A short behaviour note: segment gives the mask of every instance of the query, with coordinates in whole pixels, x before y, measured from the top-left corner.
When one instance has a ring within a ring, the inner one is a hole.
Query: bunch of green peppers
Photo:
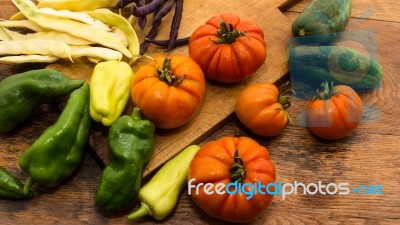
[[[33,111],[41,104],[55,99],[68,94],[82,85],[84,81],[80,80],[72,80],[63,74],[57,71],[49,69],[38,69],[10,76],[4,79],[0,83],[0,132],[6,132],[10,131],[30,116]]]
[[[19,167],[30,175],[24,187],[24,194],[26,195],[34,182],[45,187],[56,187],[73,173],[81,163],[84,153],[84,147],[88,138],[91,125],[91,120],[89,112],[89,85],[85,83],[79,88],[71,93],[65,106],[56,123],[46,129],[42,135],[23,153],[19,160]]]
[[[155,140],[154,135],[155,127],[154,123],[148,120],[142,119],[140,109],[136,107],[132,111],[132,116],[125,115],[119,118],[110,128],[108,136],[108,145],[112,155],[112,160],[104,169],[101,177],[100,182],[95,194],[95,204],[99,207],[106,210],[121,210],[126,208],[133,202],[140,188],[142,180],[143,170],[150,159],[153,153],[155,146]]]
[[[24,186],[19,180],[3,168],[0,167],[0,197],[4,198],[13,199],[21,199],[28,198],[33,196],[33,193],[30,191],[26,194],[23,192]]]

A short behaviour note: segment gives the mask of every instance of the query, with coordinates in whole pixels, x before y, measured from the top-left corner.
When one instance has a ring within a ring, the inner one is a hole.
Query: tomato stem
[[[243,160],[240,157],[238,151],[238,149],[235,149],[234,157],[234,161],[230,169],[230,173],[231,173],[230,177],[232,181],[234,181],[241,182],[245,177],[246,173],[245,168],[243,164]]]
[[[288,119],[288,124],[291,125],[293,124],[293,120],[290,115],[287,111],[291,104],[291,100],[290,100],[289,96],[286,95],[290,93],[293,94],[295,94],[294,90],[293,90],[289,88],[284,90],[279,92],[281,93],[280,94],[277,101],[283,106],[275,110],[283,110],[283,111]]]
[[[170,69],[170,63],[171,59],[167,58],[165,58],[162,69],[157,68],[157,72],[158,78],[162,81],[166,82],[168,85],[172,86],[176,86],[183,82],[184,78],[185,80],[186,75],[184,75],[180,78],[173,74],[171,70]]]
[[[319,98],[323,100],[325,100],[329,99],[333,96],[338,94],[339,92],[333,87],[333,83],[332,81],[329,86],[329,83],[326,81],[321,84],[321,90],[323,91],[318,90],[318,93],[317,98]]]
[[[236,30],[234,29],[232,24],[228,24],[228,26],[224,20],[221,20],[220,25],[220,27],[217,32],[217,37],[218,35],[219,40],[211,40],[214,42],[220,44],[230,44],[236,41],[237,38],[241,36],[245,36],[248,37],[246,33],[241,31]]]

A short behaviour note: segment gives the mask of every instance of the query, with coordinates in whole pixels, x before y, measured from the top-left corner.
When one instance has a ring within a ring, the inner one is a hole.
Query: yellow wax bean
[[[71,57],[73,58],[77,58],[86,56],[89,57],[102,59],[107,61],[108,60],[115,60],[120,61],[123,57],[121,53],[117,51],[108,48],[100,47],[94,47],[86,46],[88,47],[75,46],[71,46]]]
[[[106,8],[115,6],[117,4],[118,0],[38,0],[38,3],[39,2],[37,6],[40,8],[49,7],[47,8],[52,8],[58,10],[67,9],[65,10],[78,11],[86,11],[95,9],[100,8]]]
[[[12,37],[7,33],[5,28],[0,27],[0,41],[8,41],[12,40]]]
[[[132,54],[123,44],[118,38],[112,34],[105,31],[97,28],[93,26],[81,23],[73,20],[62,18],[54,18],[42,15],[37,12],[37,8],[35,4],[29,0],[12,0],[15,6],[30,20],[42,27],[51,30],[68,33],[74,36],[82,38],[102,45],[119,51],[123,54],[129,58],[132,58]]]
[[[40,31],[44,31],[47,30],[39,26],[33,22],[29,20],[17,20],[13,21],[9,20],[4,20],[0,21],[0,27],[11,28],[26,28],[36,32]]]
[[[38,8],[38,13],[46,16],[50,16],[56,18],[62,18],[69,19],[84,23],[98,28],[111,33],[112,29],[111,28],[102,22],[91,17],[86,13],[82,12],[74,12],[67,10],[56,10],[49,8],[40,8],[39,10]]]
[[[41,55],[18,55],[16,56],[8,56],[0,57],[0,63],[11,64],[34,63],[50,63],[54,62],[59,59],[58,57]]]
[[[35,40],[33,39],[40,40],[50,40],[63,42],[69,45],[89,45],[94,43],[77,37],[76,37],[66,33],[62,33],[53,31],[45,32],[39,32],[33,33],[23,34],[3,28],[8,35],[11,36],[11,40]]]
[[[119,28],[125,35],[128,42],[128,48],[130,52],[133,56],[130,61],[130,65],[131,64],[140,56],[139,50],[140,52],[140,46],[138,38],[136,33],[129,21],[125,18],[121,16],[106,9],[97,9],[99,10],[95,10],[87,12],[87,14],[93,18],[101,21],[105,23],[106,24]]]
[[[0,41],[0,55],[10,56],[11,55],[41,55],[54,56],[60,58],[66,58],[71,59],[71,48],[66,44],[62,42],[45,40],[25,40],[21,41]]]

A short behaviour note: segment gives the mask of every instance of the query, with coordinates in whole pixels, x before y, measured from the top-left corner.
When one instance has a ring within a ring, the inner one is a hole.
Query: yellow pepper
[[[108,60],[110,61],[101,62],[96,65],[93,71],[90,81],[90,114],[93,120],[100,122],[105,126],[111,126],[121,115],[125,107],[130,95],[130,88],[131,80],[134,74],[132,69],[127,62],[112,60]]]

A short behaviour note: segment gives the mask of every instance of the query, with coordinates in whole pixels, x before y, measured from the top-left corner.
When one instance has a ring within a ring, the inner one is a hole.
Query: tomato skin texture
[[[187,56],[179,54],[175,54],[167,57],[163,56],[157,57],[147,64],[140,67],[136,72],[132,80],[131,93],[133,103],[141,109],[145,118],[154,122],[157,128],[168,129],[179,127],[186,123],[199,111],[205,92],[205,78],[203,72],[196,62]],[[184,77],[183,81],[175,86],[167,84],[165,81],[160,80],[157,73],[157,69],[161,69],[166,58],[170,58],[170,71],[178,78]]]
[[[338,85],[333,87],[339,92],[330,98],[325,100],[317,98],[309,102],[306,108],[306,121],[308,129],[315,135],[323,139],[330,140],[335,140],[346,137],[356,129],[362,119],[363,111],[362,101],[358,94],[350,87],[343,85]]]
[[[189,42],[189,56],[195,60],[200,66],[205,74],[209,79],[225,83],[235,83],[246,79],[260,68],[264,62],[267,54],[263,31],[256,21],[252,20],[241,20],[236,14],[230,13],[225,13],[211,18],[207,22],[196,29],[191,36]],[[245,35],[241,35],[232,43],[226,43],[222,44],[213,42],[219,39],[217,32],[220,27],[221,19],[228,24],[232,24],[233,28],[241,32],[245,32]]]
[[[289,122],[288,115],[284,110],[282,104],[278,100],[280,94],[278,89],[273,83],[253,83],[244,89],[236,101],[235,112],[240,122],[252,132],[258,135],[266,137],[276,136],[283,132]]]
[[[214,185],[221,184],[227,185],[231,182],[230,177],[230,169],[234,160],[234,154],[236,148],[246,170],[246,177],[240,182],[242,185],[246,183],[254,184],[258,182],[264,185],[275,182],[276,177],[276,173],[274,165],[270,159],[268,150],[249,137],[223,137],[219,139],[208,143],[201,148],[192,161],[190,166],[188,180],[195,178],[193,185],[201,183],[213,183]],[[272,195],[257,193],[251,199],[246,199],[246,195],[242,193],[236,193],[231,195],[226,192],[223,194],[218,194],[214,191],[211,195],[206,194],[203,188],[199,188],[198,194],[193,186],[191,189],[191,196],[195,203],[209,215],[222,220],[230,222],[248,222],[257,218],[269,205],[272,200]]]

